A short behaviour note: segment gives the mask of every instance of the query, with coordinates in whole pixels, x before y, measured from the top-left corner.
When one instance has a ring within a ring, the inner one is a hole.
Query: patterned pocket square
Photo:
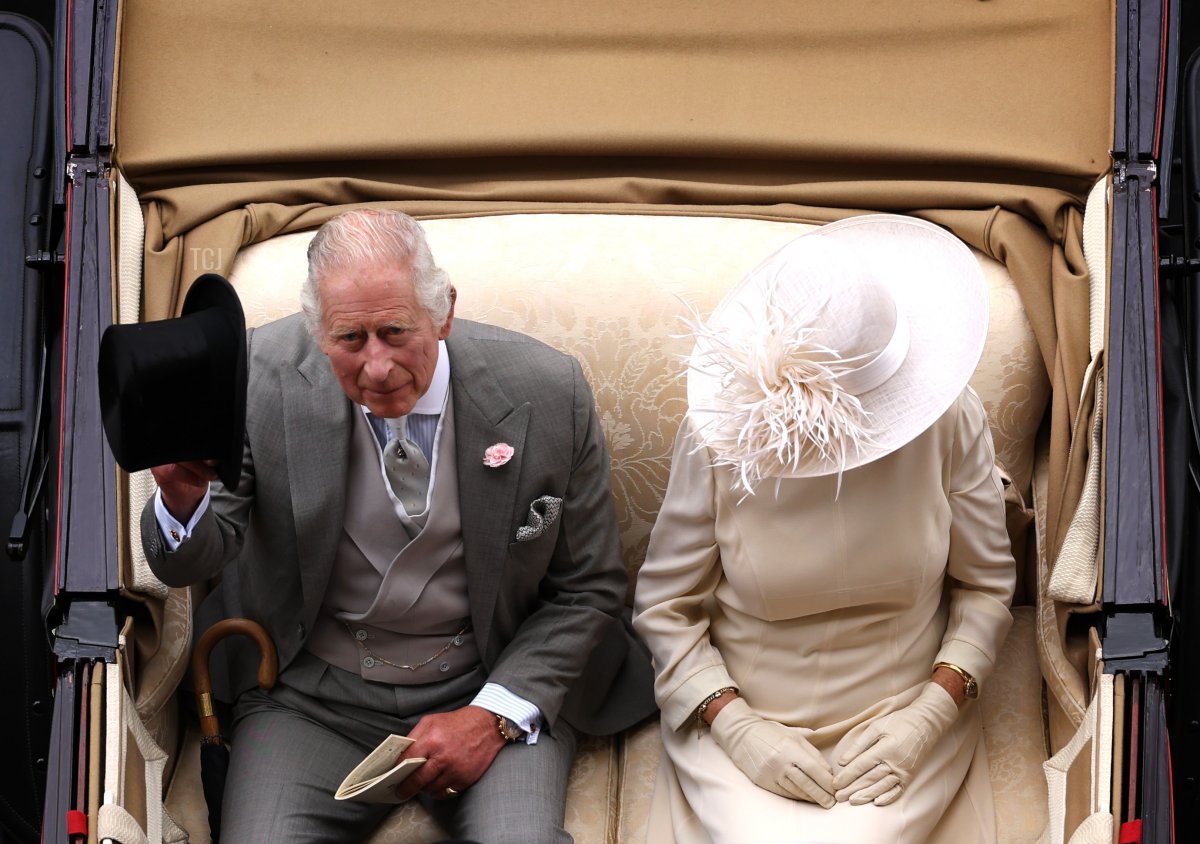
[[[521,542],[533,540],[539,537],[556,522],[560,515],[562,507],[562,498],[545,495],[533,501],[530,506],[527,524],[519,527],[516,533],[516,541]]]

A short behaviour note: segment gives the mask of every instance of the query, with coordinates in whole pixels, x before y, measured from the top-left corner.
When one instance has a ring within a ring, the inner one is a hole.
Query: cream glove
[[[833,780],[836,800],[858,805],[872,802],[878,806],[888,805],[897,799],[930,749],[957,717],[958,708],[950,694],[936,683],[928,682],[914,701],[906,707],[875,719],[851,743],[842,754],[839,763],[843,768]]]
[[[817,803],[825,808],[831,808],[835,804],[832,768],[807,739],[808,731],[765,719],[756,714],[740,696],[725,705],[717,715],[711,726],[712,737],[737,766],[757,785],[780,796]]]

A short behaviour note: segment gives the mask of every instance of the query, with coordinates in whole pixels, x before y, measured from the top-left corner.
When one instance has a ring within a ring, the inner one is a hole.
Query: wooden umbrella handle
[[[276,682],[278,671],[278,661],[276,649],[268,633],[259,623],[243,618],[230,618],[219,621],[206,630],[194,647],[192,658],[193,679],[203,738],[220,739],[220,728],[214,712],[209,658],[215,645],[227,636],[240,634],[251,637],[259,646],[261,657],[258,673],[258,685],[265,690],[272,688]]]

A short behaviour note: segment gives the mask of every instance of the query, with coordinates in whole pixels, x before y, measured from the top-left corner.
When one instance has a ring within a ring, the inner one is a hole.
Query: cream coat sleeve
[[[937,659],[963,668],[981,682],[991,673],[996,656],[1013,621],[1009,609],[1015,586],[1016,570],[1006,529],[1002,482],[995,464],[994,449],[984,409],[978,396],[968,388],[959,400],[959,415],[949,469],[950,539],[945,586],[949,594],[949,614],[947,628]]]
[[[687,727],[698,705],[716,690],[734,684],[717,649],[710,643],[708,614],[704,606],[721,579],[720,557],[715,537],[715,488],[708,451],[702,447],[697,450],[686,417],[675,442],[670,478],[660,512],[652,531],[646,559],[639,572],[636,588],[634,626],[650,648],[656,668],[655,693],[664,721],[676,730]]]

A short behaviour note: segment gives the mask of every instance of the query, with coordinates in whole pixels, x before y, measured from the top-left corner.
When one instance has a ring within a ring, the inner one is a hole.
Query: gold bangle
[[[979,685],[977,680],[968,672],[964,669],[954,664],[943,662],[938,662],[933,667],[935,671],[938,667],[943,667],[952,671],[959,675],[962,679],[964,684],[963,691],[965,698],[973,700],[978,698],[979,694]]]
[[[709,705],[727,692],[732,692],[736,694],[739,690],[735,687],[723,687],[705,698],[696,709],[697,727],[702,728],[705,724],[703,717]]]

